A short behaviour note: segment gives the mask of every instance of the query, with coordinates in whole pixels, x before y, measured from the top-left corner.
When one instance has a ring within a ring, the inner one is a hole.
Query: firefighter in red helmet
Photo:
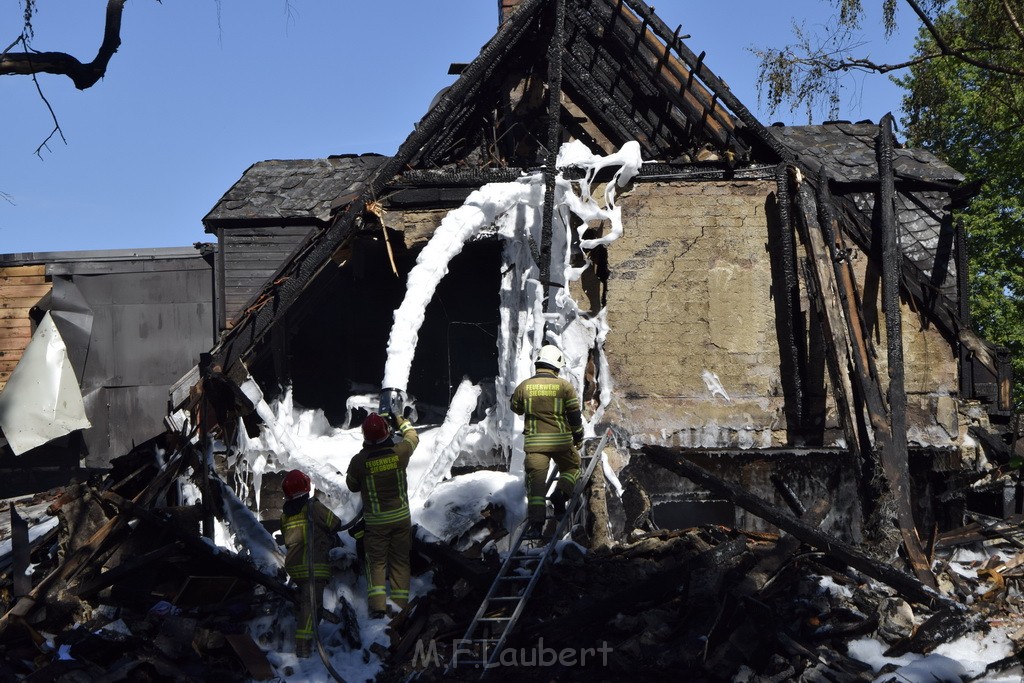
[[[299,606],[295,635],[296,655],[303,658],[311,656],[314,634],[322,614],[323,591],[330,576],[330,568],[328,562],[329,551],[336,534],[341,529],[341,523],[331,510],[310,495],[311,484],[308,476],[300,470],[290,470],[281,484],[286,498],[281,518],[282,533],[287,551],[285,569],[299,587]],[[309,599],[312,590],[313,600]]]
[[[418,436],[410,421],[389,413],[384,416],[372,412],[362,423],[363,448],[350,462],[346,482],[350,490],[361,494],[365,527],[363,538],[369,609],[371,616],[378,618],[385,616],[387,599],[386,579],[390,577],[390,598],[400,610],[408,604],[410,575],[411,527],[406,470],[411,456],[418,443]],[[392,426],[401,439],[392,439]]]

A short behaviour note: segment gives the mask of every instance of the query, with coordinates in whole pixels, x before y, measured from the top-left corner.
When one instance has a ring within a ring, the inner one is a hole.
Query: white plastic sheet
[[[48,312],[39,325],[0,395],[0,425],[15,456],[76,430],[91,427],[86,415],[82,394],[64,342]]]

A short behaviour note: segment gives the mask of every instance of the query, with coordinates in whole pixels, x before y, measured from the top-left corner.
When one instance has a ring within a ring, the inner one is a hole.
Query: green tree
[[[1019,168],[1024,157],[1024,0],[902,0],[921,24],[913,51],[905,61],[883,64],[858,55],[864,0],[830,0],[837,7],[837,19],[823,35],[796,29],[796,43],[780,48],[755,50],[761,61],[761,86],[772,109],[787,104],[806,107],[809,116],[826,102],[833,116],[837,111],[843,76],[857,71],[889,75],[907,91],[902,121],[909,144],[929,150],[966,174],[969,182],[982,182],[980,192],[960,215],[967,231],[971,312],[975,326],[985,338],[1008,347],[1013,355],[1016,404],[1024,406],[1024,185]],[[895,27],[897,0],[882,0],[884,28],[889,35]]]
[[[1024,400],[1024,182],[1019,171],[1024,152],[1024,80],[1011,63],[1007,69],[989,68],[983,64],[1001,64],[1015,51],[1019,60],[1024,35],[1005,9],[1005,0],[991,1],[967,0],[946,8],[936,23],[950,45],[956,47],[983,41],[992,47],[986,51],[973,51],[981,64],[951,58],[916,61],[897,82],[906,89],[903,123],[910,143],[930,150],[967,174],[969,181],[981,181],[980,193],[960,215],[967,230],[970,274],[970,305],[976,327],[987,339],[1007,346],[1013,354],[1016,404]],[[935,53],[935,37],[923,27],[916,44],[916,55]]]

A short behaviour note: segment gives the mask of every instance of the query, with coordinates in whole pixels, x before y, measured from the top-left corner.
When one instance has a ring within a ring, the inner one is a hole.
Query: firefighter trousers
[[[312,650],[314,631],[318,626],[323,603],[323,592],[328,579],[316,578],[312,580],[308,579],[295,580],[298,588],[298,610],[295,635],[296,653],[300,656],[309,656]],[[316,604],[312,605],[310,599],[310,591],[312,589]]]
[[[524,461],[527,495],[527,517],[529,522],[543,522],[546,515],[547,474],[549,467],[549,462],[553,460],[559,473],[556,489],[566,500],[570,497],[580,473],[580,457],[578,451],[570,445],[566,450],[554,452],[526,452]]]
[[[390,597],[398,608],[404,608],[408,604],[410,578],[411,524],[409,519],[379,525],[367,524],[363,540],[365,549],[368,602],[369,611],[384,611],[386,607],[387,594],[386,579],[390,579]]]

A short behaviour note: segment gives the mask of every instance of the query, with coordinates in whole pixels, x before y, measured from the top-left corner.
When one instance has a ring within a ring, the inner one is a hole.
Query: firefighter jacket
[[[347,472],[346,483],[349,489],[361,494],[364,521],[367,526],[377,526],[410,519],[407,476],[406,471],[410,458],[418,443],[418,436],[411,423],[400,417],[398,429],[402,439],[396,443],[389,441],[381,444],[367,445],[352,459]]]
[[[555,370],[539,367],[535,375],[521,383],[512,394],[511,407],[514,412],[525,417],[524,432],[525,438],[524,451],[546,453],[563,451],[582,440],[583,432],[579,400],[571,383],[559,376]]]
[[[317,500],[306,496],[285,502],[281,518],[282,533],[287,551],[285,565],[286,572],[295,580],[305,580],[310,578],[310,554],[312,554],[313,578],[330,578],[330,569],[328,563],[329,552],[335,540],[335,535],[340,529],[341,523],[331,510]],[[315,528],[310,529],[310,516]],[[306,509],[311,506],[312,514]]]

